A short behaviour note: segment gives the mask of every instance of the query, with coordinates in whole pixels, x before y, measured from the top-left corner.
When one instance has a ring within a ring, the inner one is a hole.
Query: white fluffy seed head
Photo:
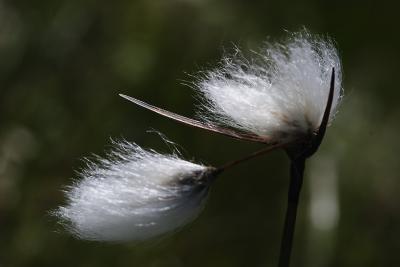
[[[335,68],[335,86],[334,97],[331,112],[331,120],[335,113],[340,99],[342,90],[341,83],[342,78],[341,65],[337,50],[331,40],[312,35],[305,30],[298,33],[291,34],[283,43],[267,44],[253,59],[246,59],[238,49],[233,57],[224,57],[220,67],[213,71],[207,72],[200,79],[196,86],[204,100],[201,107],[206,111],[199,115],[205,120],[264,136],[280,139],[292,139],[304,134],[308,134],[319,127],[328,99],[332,69]]]
[[[67,199],[67,205],[58,209],[55,213],[75,236],[82,239],[91,240],[116,242],[127,241],[139,241],[155,237],[174,230],[182,226],[194,218],[201,210],[209,188],[208,178],[212,169],[180,159],[177,155],[165,155],[152,151],[147,151],[132,143],[125,142],[116,144],[116,149],[111,152],[106,159],[100,159],[95,163],[89,163],[88,168],[81,173],[82,178],[69,188],[66,193]]]

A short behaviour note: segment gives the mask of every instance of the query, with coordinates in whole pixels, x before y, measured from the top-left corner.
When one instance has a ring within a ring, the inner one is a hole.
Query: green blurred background
[[[288,161],[283,152],[277,151],[229,171],[216,182],[204,211],[199,218],[176,234],[143,244],[105,244],[76,240],[66,233],[48,213],[65,201],[62,190],[85,164],[80,159],[93,153],[102,155],[110,146],[110,138],[122,138],[166,152],[170,151],[155,133],[145,133],[150,129],[159,130],[183,147],[185,157],[216,165],[258,149],[259,145],[237,141],[180,125],[139,108],[119,97],[117,93],[124,93],[188,116],[193,116],[196,102],[193,91],[181,82],[194,80],[191,75],[214,66],[225,51],[237,44],[245,50],[257,49],[264,40],[285,37],[285,30],[296,31],[305,26],[315,33],[328,34],[336,40],[343,60],[345,97],[341,109],[318,154],[308,164],[294,247],[292,266],[400,266],[400,205],[399,122],[400,114],[398,77],[400,56],[398,7],[395,1],[215,1],[208,0],[60,1],[0,0],[0,266],[178,266],[276,266],[283,221],[288,182]]]

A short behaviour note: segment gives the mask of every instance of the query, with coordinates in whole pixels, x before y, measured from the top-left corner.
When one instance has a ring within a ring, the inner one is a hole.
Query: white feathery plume
[[[253,59],[247,60],[238,49],[236,56],[224,58],[219,68],[205,73],[195,86],[204,98],[202,109],[206,111],[200,115],[205,121],[239,129],[250,133],[281,140],[291,140],[303,135],[307,135],[319,128],[327,104],[332,70],[335,69],[335,88],[330,120],[334,115],[341,96],[341,65],[337,50],[331,40],[312,35],[304,29],[300,32],[291,34],[284,42],[266,45]]]
[[[180,159],[177,155],[163,155],[152,150],[148,151],[133,143],[124,142],[116,144],[116,148],[105,158],[100,158],[97,163],[90,162],[88,168],[81,173],[81,179],[68,188],[66,195],[68,200],[67,205],[58,209],[55,213],[72,233],[78,238],[90,240],[119,242],[124,241],[139,241],[158,236],[181,227],[195,217],[201,210],[208,191],[213,168],[207,167]]]

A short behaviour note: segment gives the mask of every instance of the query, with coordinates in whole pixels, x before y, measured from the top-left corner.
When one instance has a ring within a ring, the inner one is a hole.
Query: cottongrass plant
[[[90,164],[82,174],[81,180],[70,186],[66,193],[68,200],[66,206],[59,208],[55,213],[75,236],[83,239],[103,241],[118,241],[143,240],[161,235],[181,227],[195,217],[201,209],[211,184],[221,172],[240,163],[279,148],[284,149],[290,160],[290,181],[287,208],[280,253],[279,266],[289,266],[298,205],[306,159],[313,155],[319,148],[328,125],[332,121],[342,96],[341,77],[341,64],[336,48],[330,39],[317,36],[305,30],[297,33],[292,33],[282,42],[267,44],[250,59],[243,56],[239,50],[232,56],[224,57],[219,66],[214,70],[203,72],[193,84],[201,99],[201,107],[198,120],[179,115],[125,95],[121,96],[138,105],[184,124],[237,139],[263,143],[264,148],[245,157],[225,164],[217,168],[204,166],[184,160],[175,155],[165,155],[145,150],[134,144],[125,142],[116,145],[117,149],[106,158]]]

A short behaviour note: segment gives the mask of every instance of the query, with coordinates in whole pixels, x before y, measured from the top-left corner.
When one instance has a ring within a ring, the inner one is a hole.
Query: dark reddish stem
[[[303,177],[305,165],[305,159],[306,158],[302,157],[298,159],[292,160],[290,168],[290,183],[288,195],[288,201],[282,238],[281,245],[279,261],[279,267],[288,267],[290,264],[290,260],[295,229],[297,213],[299,198],[303,182]]]

